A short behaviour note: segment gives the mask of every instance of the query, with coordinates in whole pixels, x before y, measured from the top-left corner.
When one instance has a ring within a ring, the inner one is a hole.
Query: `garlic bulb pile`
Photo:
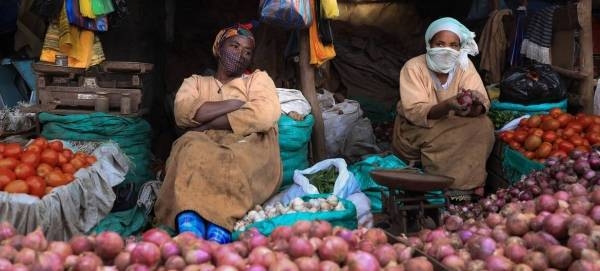
[[[249,211],[245,216],[234,225],[234,231],[244,231],[248,225],[285,214],[288,214],[300,212],[309,212],[313,213],[317,212],[336,211],[343,210],[345,209],[343,205],[335,195],[330,195],[326,198],[318,198],[305,201],[298,197],[294,199],[286,206],[279,202],[274,205],[265,206],[264,209],[261,205],[257,205],[254,209]]]

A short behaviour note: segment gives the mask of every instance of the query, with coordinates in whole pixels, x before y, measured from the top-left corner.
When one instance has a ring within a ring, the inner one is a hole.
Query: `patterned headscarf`
[[[216,57],[223,42],[229,38],[240,35],[245,37],[249,39],[254,43],[254,37],[251,31],[250,32],[251,25],[236,24],[234,26],[223,29],[218,33],[214,42],[212,50],[214,56]]]

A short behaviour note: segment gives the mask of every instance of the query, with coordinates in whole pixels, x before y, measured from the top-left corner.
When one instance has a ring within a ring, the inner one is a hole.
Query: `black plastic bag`
[[[557,102],[566,98],[566,88],[561,80],[559,75],[552,69],[550,65],[536,63],[525,67],[516,67],[505,73],[504,77],[500,83],[500,93],[499,100],[502,102],[508,102],[528,105],[529,104],[535,104]]]

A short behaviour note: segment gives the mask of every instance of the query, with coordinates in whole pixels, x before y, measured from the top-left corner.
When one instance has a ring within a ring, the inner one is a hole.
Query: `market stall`
[[[538,20],[556,25],[554,40],[578,38],[582,50],[564,53],[575,58],[553,58],[557,62],[516,66],[492,77],[503,81],[487,87],[492,109],[488,114],[496,126],[497,141],[488,164],[486,194],[472,197],[473,192],[448,191],[455,179],[424,172],[419,161],[404,161],[389,152],[399,88],[398,75],[406,60],[420,52],[422,36],[415,30],[429,18],[415,18],[436,1],[419,3],[368,1],[298,1],[299,5],[269,5],[278,1],[207,1],[199,3],[166,0],[154,5],[164,8],[164,40],[178,52],[164,53],[165,63],[114,61],[122,43],[107,42],[107,51],[100,44],[112,34],[106,29],[106,16],[115,15],[109,6],[122,11],[124,1],[85,1],[104,5],[77,10],[44,10],[52,17],[41,51],[41,61],[32,65],[36,78],[35,104],[4,111],[0,148],[0,236],[0,270],[376,270],[595,270],[600,268],[600,117],[589,114],[591,97],[589,1],[570,2],[562,22],[560,12]],[[152,139],[168,155],[169,145],[183,132],[163,123],[172,122],[173,101],[148,105],[147,80],[152,71],[165,72],[166,82],[152,82],[173,92],[189,74],[211,74],[212,55],[201,50],[214,29],[227,20],[256,18],[256,7],[260,12],[256,43],[263,45],[253,64],[268,71],[276,83],[281,112],[277,125],[283,183],[271,198],[236,217],[230,244],[220,244],[152,222],[154,204],[164,177],[164,161],[151,171],[150,165],[158,154],[150,152]],[[85,51],[72,50],[56,35],[68,32]],[[168,112],[158,126],[143,117],[164,110]],[[144,3],[137,3],[131,11],[144,18]],[[156,129],[169,130],[173,140],[164,140]],[[504,21],[502,13],[491,13],[490,22]],[[132,45],[119,52],[136,51]],[[578,82],[565,84],[565,76]],[[249,9],[233,11],[240,4]],[[142,35],[127,28],[131,36]],[[118,25],[116,16],[108,25]],[[555,53],[565,47],[553,46]]]

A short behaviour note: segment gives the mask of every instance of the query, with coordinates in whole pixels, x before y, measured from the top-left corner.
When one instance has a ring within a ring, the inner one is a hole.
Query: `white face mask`
[[[427,64],[430,69],[436,72],[442,73],[446,74],[453,70],[457,63],[458,57],[460,56],[460,52],[450,48],[446,47],[427,48],[426,58]]]

